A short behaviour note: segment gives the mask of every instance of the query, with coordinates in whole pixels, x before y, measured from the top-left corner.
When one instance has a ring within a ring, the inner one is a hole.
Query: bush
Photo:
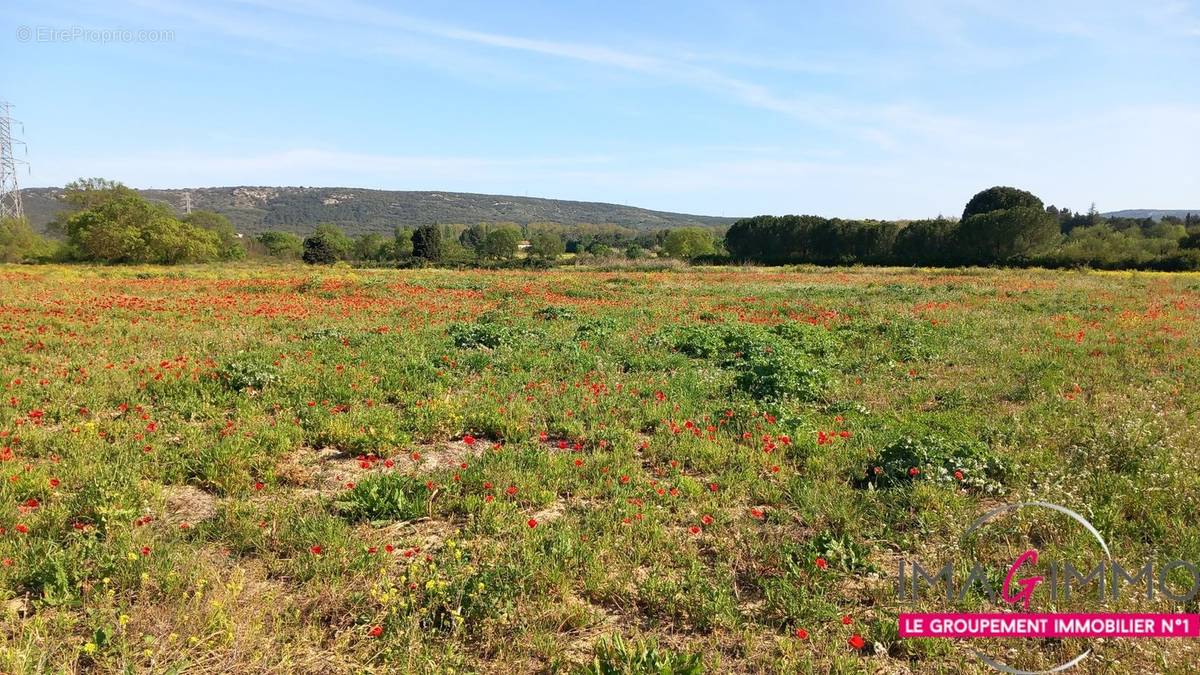
[[[552,305],[541,308],[535,312],[536,316],[544,320],[571,319],[575,318],[576,314],[575,310],[571,307],[558,305]]]
[[[826,370],[814,362],[815,357],[828,358],[838,349],[838,341],[823,328],[804,324],[788,323],[767,329],[756,325],[738,324],[718,324],[690,326],[675,330],[665,337],[675,349],[693,358],[716,359],[719,365],[736,370],[735,386],[758,400],[779,401],[790,399],[812,401],[822,398],[832,380]]]
[[[806,355],[792,348],[781,348],[777,345],[754,345],[743,354],[735,382],[736,386],[758,400],[772,401],[795,400],[810,402],[823,398],[832,380],[825,370],[814,365]]]
[[[449,327],[448,333],[455,345],[462,349],[479,348],[494,349],[502,345],[511,343],[514,338],[513,331],[510,327],[503,324],[482,321],[468,324],[454,324]]]
[[[420,479],[403,474],[389,473],[371,475],[360,481],[337,502],[337,506],[347,518],[353,521],[408,521],[427,515],[429,510],[428,489]]]
[[[990,494],[1004,493],[1003,481],[1011,471],[1007,462],[993,452],[982,442],[956,442],[937,437],[914,438],[905,436],[888,445],[873,464],[867,469],[866,476],[860,486],[891,488],[909,486],[917,481],[930,481],[942,484],[960,486],[967,489]]]
[[[274,366],[253,361],[241,360],[225,364],[219,371],[220,378],[229,388],[238,391],[249,389],[260,390],[276,381],[277,375]]]

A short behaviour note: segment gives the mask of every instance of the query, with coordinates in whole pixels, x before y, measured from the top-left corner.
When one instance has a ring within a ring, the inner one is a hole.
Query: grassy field
[[[0,266],[0,599],[5,603],[0,671],[195,672],[570,672],[985,672],[968,643],[897,639],[896,568],[903,557],[937,562],[960,555],[963,528],[991,506],[1033,497],[1065,505],[1089,517],[1120,559],[1200,558],[1197,410],[1200,406],[1200,275],[837,268],[593,272],[363,271],[293,267],[117,268]],[[1087,647],[1094,652],[1079,672],[1195,672],[1200,654],[1191,640],[1026,641],[986,646],[1028,671],[1051,667]],[[1059,522],[1011,524],[1009,536],[1055,542],[1065,555],[1083,555],[1087,541]]]

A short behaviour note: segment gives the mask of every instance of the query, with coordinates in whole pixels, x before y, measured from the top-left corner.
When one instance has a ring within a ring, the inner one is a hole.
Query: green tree
[[[413,256],[413,230],[405,228],[396,228],[394,235],[393,254],[396,260]]]
[[[530,255],[539,257],[545,259],[555,259],[562,255],[565,251],[565,245],[562,239],[557,233],[545,231],[540,231],[533,234],[530,243],[529,251]]]
[[[957,231],[958,247],[964,262],[984,264],[1010,261],[1017,258],[1024,258],[1044,252],[1061,239],[1058,221],[1041,207],[1020,206],[975,214],[961,221]]]
[[[218,260],[239,260],[245,258],[246,252],[231,222],[223,215],[217,213],[200,210],[184,216],[183,222],[215,233],[218,238]]]
[[[151,203],[131,191],[99,202],[93,207],[69,216],[66,222],[66,236],[74,255],[82,259],[113,263],[160,263],[201,262],[217,259],[220,241],[216,233],[182,222],[174,217],[166,206]]]
[[[107,201],[120,197],[136,196],[137,192],[117,181],[101,178],[79,178],[65,185],[62,200],[78,210],[85,210],[93,208]]]
[[[663,244],[664,249],[670,257],[689,259],[702,255],[715,253],[715,241],[712,231],[701,228],[687,227],[674,229],[667,234]]]
[[[33,231],[26,219],[6,218],[0,221],[0,262],[21,262],[35,257],[49,254],[52,248],[50,244]]]
[[[369,233],[355,238],[353,245],[353,258],[357,260],[372,261],[379,261],[385,259],[385,252],[390,245],[390,242],[380,235],[375,233]]]
[[[512,228],[504,227],[488,233],[483,242],[481,249],[482,255],[493,258],[506,259],[514,257],[518,250],[520,239],[520,233]]]
[[[1041,211],[1044,207],[1042,200],[1037,197],[1030,192],[1007,186],[994,186],[976,194],[969,200],[964,209],[962,216],[963,221],[972,216],[998,210],[1022,207],[1027,208],[1035,208]]]
[[[898,231],[893,249],[893,260],[898,263],[909,265],[930,265],[949,264],[955,261],[955,252],[953,248],[958,224],[954,221],[940,217],[936,219],[912,221]]]
[[[602,241],[593,241],[586,246],[585,250],[587,253],[597,257],[605,257],[612,254],[612,248],[607,244]]]
[[[478,253],[487,236],[487,229],[481,224],[476,224],[470,226],[461,233],[458,239],[459,243],[465,248]]]
[[[442,256],[442,240],[440,228],[435,225],[427,225],[417,228],[412,235],[412,242],[413,256],[430,261],[439,261]]]
[[[348,257],[352,247],[352,242],[338,226],[331,224],[320,224],[312,235],[304,240],[302,258],[304,262],[311,264],[331,264]]]
[[[265,247],[269,255],[279,258],[288,259],[297,259],[303,254],[303,240],[298,236],[290,232],[268,231],[259,235],[257,241]]]

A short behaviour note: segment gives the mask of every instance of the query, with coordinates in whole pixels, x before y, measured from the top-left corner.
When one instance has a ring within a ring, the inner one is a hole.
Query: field
[[[571,672],[991,672],[971,655],[978,644],[897,638],[896,569],[901,559],[953,560],[965,526],[992,506],[1031,498],[1066,505],[1088,517],[1121,560],[1200,559],[1197,411],[1200,407],[1200,275],[851,268],[513,272],[226,267],[134,268],[0,266],[0,598],[5,604],[0,672]],[[1013,665],[1036,671],[1092,648],[1080,672],[1195,672],[1200,656],[1193,640],[1028,640],[985,645]],[[1065,556],[1084,556],[1088,540],[1059,521],[1023,519],[1007,534],[1056,543]]]

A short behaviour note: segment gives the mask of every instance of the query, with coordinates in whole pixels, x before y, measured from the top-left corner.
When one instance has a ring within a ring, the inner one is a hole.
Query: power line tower
[[[6,101],[0,100],[0,218],[23,218],[24,214],[17,177],[17,166],[28,163],[16,158],[13,151],[14,144],[24,145],[23,141],[12,139],[12,129],[15,124],[20,124],[10,117],[11,104]]]
[[[185,214],[192,214],[192,204],[190,191],[184,191],[182,196],[183,202],[183,210]]]

